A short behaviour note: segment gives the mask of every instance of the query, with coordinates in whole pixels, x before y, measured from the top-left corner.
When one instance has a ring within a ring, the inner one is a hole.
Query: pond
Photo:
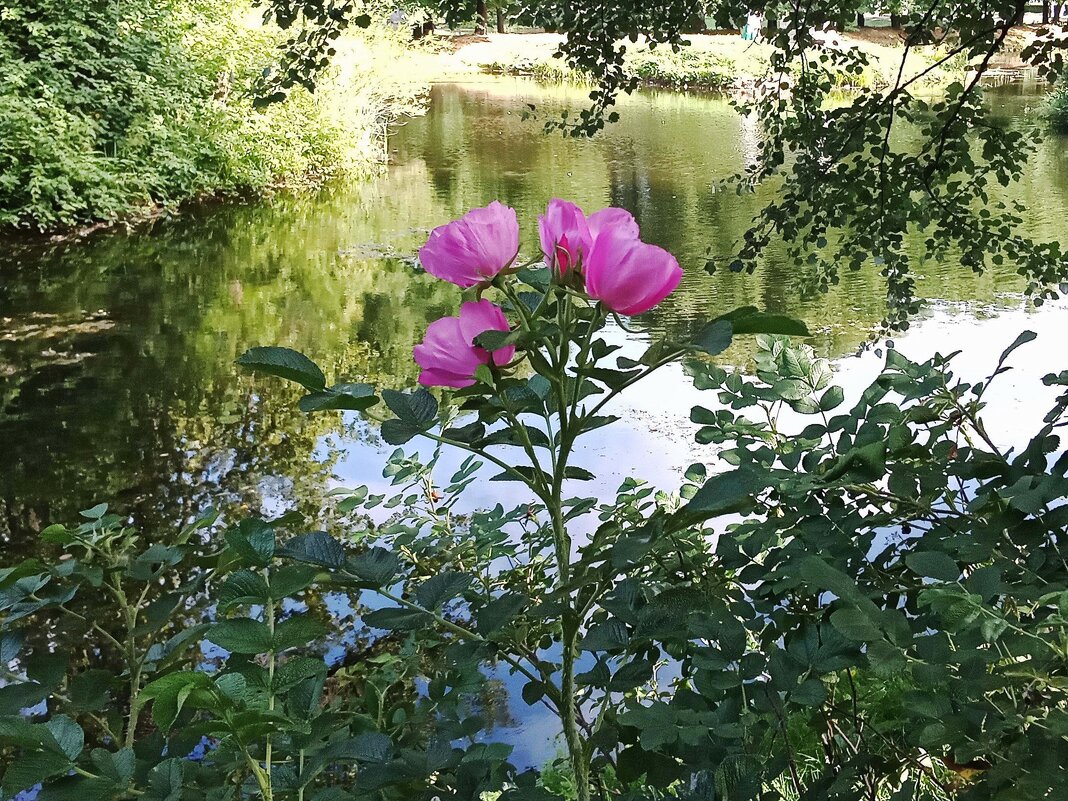
[[[84,241],[45,246],[8,243],[0,256],[0,532],[7,560],[34,551],[37,529],[103,501],[134,520],[150,539],[165,539],[178,523],[210,503],[230,511],[275,514],[293,507],[317,520],[333,487],[382,484],[381,467],[390,450],[372,429],[346,415],[301,416],[292,389],[239,373],[232,361],[248,347],[270,343],[298,348],[325,366],[328,376],[399,387],[415,382],[411,351],[431,319],[454,312],[458,291],[414,270],[414,253],[430,229],[496,198],[518,209],[525,253],[537,252],[536,218],[552,196],[574,200],[590,211],[608,204],[634,212],[646,238],[675,252],[687,273],[680,290],[652,313],[635,321],[639,333],[611,332],[627,349],[638,350],[658,335],[682,336],[710,317],[746,303],[805,319],[820,353],[838,360],[840,381],[851,387],[874,376],[880,362],[876,351],[851,359],[884,314],[884,285],[876,271],[846,272],[828,294],[809,293],[807,278],[771,248],[756,274],[705,273],[706,249],[726,257],[762,200],[721,190],[720,181],[738,171],[756,147],[755,131],[720,98],[649,92],[622,101],[622,121],[593,141],[545,137],[522,113],[530,102],[543,114],[582,105],[583,91],[506,80],[434,87],[428,114],[397,126],[390,138],[391,167],[377,183],[338,183],[317,194],[245,204],[210,204],[130,230],[99,233]],[[963,368],[980,375],[1024,326],[1042,335],[1019,359],[1028,376],[1063,369],[1064,308],[1054,303],[1034,311],[1021,298],[1022,283],[1008,266],[979,277],[953,262],[921,264],[919,293],[931,302],[914,328],[896,344],[914,358],[965,347]],[[585,452],[586,464],[603,475],[598,490],[609,491],[630,472],[671,489],[682,467],[713,454],[692,444],[689,407],[703,399],[680,370],[667,371],[627,401],[623,422]],[[1029,234],[1055,240],[1068,230],[1068,148],[1063,137],[1043,143],[1024,182],[1006,191],[1030,207]],[[1045,396],[1009,383],[993,400],[1007,442],[1023,436],[1013,425],[1045,404]],[[1009,85],[991,95],[999,116],[1007,125],[1034,126],[1040,98]],[[475,495],[475,504],[508,495],[507,484]],[[526,742],[540,742],[537,720],[526,719]],[[744,345],[727,360],[745,363]],[[537,748],[519,759],[543,759]]]

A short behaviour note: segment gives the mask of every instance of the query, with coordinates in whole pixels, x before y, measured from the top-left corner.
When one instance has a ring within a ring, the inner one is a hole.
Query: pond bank
[[[368,31],[340,42],[334,65],[318,81],[314,95],[296,88],[285,101],[257,109],[253,101],[266,68],[277,62],[282,32],[263,25],[244,0],[227,0],[210,6],[136,0],[123,5],[115,20],[85,0],[77,0],[59,11],[12,11],[0,32],[0,74],[12,76],[0,89],[0,232],[75,237],[118,223],[135,223],[159,216],[190,202],[318,187],[332,175],[372,175],[385,160],[385,126],[400,115],[418,113],[428,85],[420,76],[394,66],[412,48],[404,36],[388,29]],[[113,36],[116,21],[130,36]],[[84,54],[71,63],[69,50]]]
[[[674,54],[667,46],[650,50],[641,40],[635,45],[628,45],[627,65],[643,86],[721,90],[748,87],[761,80],[773,49],[767,44],[743,40],[737,30],[685,36],[691,45]],[[588,83],[588,79],[553,56],[565,37],[554,33],[508,33],[473,36],[440,36],[447,49],[440,57],[441,81],[456,80],[458,76],[477,72],[531,77],[548,82]],[[903,48],[900,31],[884,28],[868,28],[832,35],[840,47],[857,47],[869,58],[869,67],[859,76],[840,75],[842,88],[887,86],[897,79]],[[1012,32],[1001,55],[990,66],[998,71],[1019,71],[1025,66],[1019,54],[1033,39],[1040,28],[1021,26]],[[925,70],[945,55],[945,48],[931,46],[911,48],[903,75],[906,79]],[[966,64],[962,59],[952,59],[923,78],[923,85],[937,88],[963,76]]]

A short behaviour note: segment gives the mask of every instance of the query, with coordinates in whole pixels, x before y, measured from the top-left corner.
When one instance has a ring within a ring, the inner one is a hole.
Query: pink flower
[[[615,228],[620,234],[637,240],[639,236],[639,228],[636,221],[630,213],[624,209],[615,207],[610,207],[600,210],[589,216],[587,223],[592,240],[596,241],[602,232]]]
[[[581,209],[573,203],[554,198],[549,202],[545,214],[539,218],[540,241],[546,264],[558,274],[565,275],[573,270],[578,270],[588,257],[597,238],[601,232],[611,229],[622,229],[630,238],[639,239],[639,229],[632,215],[624,209],[610,207],[594,213],[587,218]]]
[[[569,202],[554,198],[548,204],[545,214],[539,217],[539,227],[540,241],[546,265],[558,274],[563,275],[577,268],[592,246],[592,239],[585,215],[579,207]]]
[[[616,221],[604,220],[598,221],[593,248],[584,263],[585,286],[587,294],[618,314],[633,315],[644,313],[657,305],[676,288],[682,278],[682,271],[677,261],[671,254],[659,247],[641,242],[623,219],[616,215]],[[591,216],[590,221],[593,230],[596,214]],[[600,214],[621,210],[607,209]]]
[[[464,288],[471,287],[491,279],[514,260],[519,250],[519,226],[515,210],[495,201],[485,207],[471,210],[460,219],[434,229],[425,244],[419,251],[419,260],[428,273]]]
[[[490,364],[491,352],[474,345],[474,338],[489,330],[510,331],[509,324],[501,308],[487,300],[462,303],[458,317],[444,317],[431,323],[422,342],[413,349],[414,359],[422,369],[418,380],[423,386],[469,387],[475,383],[474,374],[480,365]],[[492,352],[493,363],[499,366],[508,363],[514,356],[515,348],[511,346]]]

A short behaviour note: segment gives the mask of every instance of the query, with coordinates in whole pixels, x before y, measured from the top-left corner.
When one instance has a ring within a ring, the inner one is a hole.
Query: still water
[[[104,232],[85,241],[51,246],[8,243],[0,251],[0,533],[6,559],[33,551],[36,531],[103,500],[130,517],[152,538],[165,539],[177,522],[205,506],[270,514],[295,507],[314,520],[336,485],[380,484],[385,447],[372,430],[346,415],[301,416],[293,389],[238,373],[232,360],[250,346],[273,343],[301,349],[325,366],[328,377],[399,387],[413,385],[417,373],[409,354],[430,320],[455,311],[458,291],[414,270],[414,253],[431,228],[496,198],[518,209],[526,253],[537,252],[536,218],[550,197],[573,199],[590,211],[608,205],[625,206],[637,216],[645,238],[675,252],[687,273],[679,291],[636,324],[642,333],[611,332],[627,350],[640,351],[651,336],[689,332],[709,317],[746,303],[804,318],[820,353],[836,359],[841,383],[856,388],[879,369],[876,353],[850,358],[884,312],[884,286],[874,270],[849,273],[826,295],[805,294],[806,277],[771,249],[755,276],[703,272],[707,251],[726,257],[762,200],[722,191],[718,182],[740,170],[756,146],[755,131],[721,99],[652,92],[623,100],[621,122],[592,142],[546,137],[521,115],[529,101],[543,114],[582,105],[581,91],[502,80],[433,89],[428,114],[397,126],[390,138],[391,167],[377,183],[337,184],[318,194],[247,204],[211,204],[128,231]],[[1022,285],[1009,267],[979,276],[952,263],[921,263],[919,292],[932,303],[899,346],[913,358],[964,347],[964,369],[980,374],[1024,326],[1042,334],[1021,358],[1024,376],[1064,369],[1065,309],[1054,304],[1034,312],[1019,296]],[[583,454],[607,491],[631,471],[669,487],[686,464],[713,455],[696,449],[686,417],[693,402],[708,403],[679,370],[667,370],[626,402],[623,421]],[[1043,143],[1024,182],[1007,190],[1030,208],[1029,234],[1056,240],[1068,233],[1068,142],[1063,137]],[[1012,425],[1046,401],[1025,382],[1008,383],[992,401],[1008,441],[1025,436]],[[991,96],[1005,124],[1035,127],[1040,98],[1009,87]],[[549,741],[535,735],[544,722],[527,716],[525,743]],[[497,499],[509,485],[493,485],[471,503]],[[544,750],[524,755],[530,762],[545,758]],[[743,363],[744,349],[727,356]],[[619,452],[636,458],[620,465]]]
[[[545,136],[521,114],[530,101],[544,114],[583,103],[581,91],[505,81],[434,88],[427,114],[398,125],[390,136],[391,168],[377,183],[338,184],[319,194],[244,205],[210,204],[129,232],[106,232],[74,244],[0,248],[0,532],[9,550],[29,548],[33,530],[105,499],[150,527],[167,525],[209,502],[257,510],[293,506],[314,513],[340,468],[348,480],[359,462],[377,469],[376,434],[337,416],[302,418],[281,382],[256,382],[234,369],[233,358],[254,344],[281,344],[303,350],[326,366],[330,376],[396,386],[412,385],[416,371],[409,354],[429,321],[456,308],[456,289],[413,270],[415,251],[431,228],[497,198],[517,208],[528,253],[537,249],[536,218],[550,197],[570,198],[590,210],[611,204],[628,208],[638,217],[645,238],[675,252],[687,273],[681,288],[659,308],[636,323],[647,334],[619,337],[635,346],[658,333],[684,334],[709,316],[745,304],[802,317],[816,334],[813,343],[828,357],[850,355],[884,315],[884,287],[875,270],[848,272],[829,294],[805,294],[806,276],[771,251],[754,276],[703,272],[707,249],[727,256],[761,201],[721,190],[718,182],[740,169],[755,143],[753,130],[720,99],[659,92],[624,99],[622,121],[593,142]],[[972,330],[977,320],[1020,305],[1020,282],[1008,266],[980,277],[951,263],[923,263],[919,289],[957,329]],[[1010,191],[1031,209],[1030,233],[1057,240],[1068,230],[1068,149],[1062,137],[1043,144],[1024,182]],[[686,458],[650,444],[679,428],[687,382],[679,373],[661,379],[612,443],[647,451],[650,478]],[[999,114],[1009,124],[1034,127],[1040,98],[1011,89],[993,95]]]

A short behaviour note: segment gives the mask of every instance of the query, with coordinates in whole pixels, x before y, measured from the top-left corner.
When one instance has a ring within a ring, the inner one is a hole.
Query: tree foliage
[[[1009,131],[991,120],[983,100],[982,79],[1007,44],[1025,5],[1015,0],[935,0],[887,5],[901,30],[901,68],[891,85],[864,87],[844,97],[838,91],[840,75],[862,74],[870,61],[864,50],[844,44],[834,33],[854,23],[858,12],[871,10],[867,0],[819,0],[803,3],[732,0],[715,6],[720,19],[738,21],[751,12],[763,12],[769,24],[763,33],[774,49],[767,71],[738,103],[739,111],[759,118],[761,139],[756,159],[734,183],[741,192],[769,182],[780,186],[773,199],[758,213],[730,259],[709,259],[708,270],[755,271],[768,245],[783,241],[790,259],[825,285],[839,281],[840,269],[877,269],[889,284],[886,325],[904,329],[919,304],[915,294],[915,267],[923,258],[956,259],[980,273],[992,265],[1011,264],[1028,280],[1028,292],[1038,302],[1057,295],[1059,283],[1068,278],[1068,257],[1058,241],[1040,242],[1021,232],[1028,209],[990,199],[991,187],[1019,180],[1038,132]],[[686,3],[588,1],[540,4],[528,10],[535,22],[567,34],[558,54],[569,66],[589,74],[596,82],[587,108],[545,121],[546,129],[572,136],[592,135],[619,118],[613,107],[619,94],[636,90],[639,78],[625,67],[624,54],[641,37],[650,47],[685,48],[695,8]],[[1039,34],[1021,55],[1045,78],[1056,79],[1064,70],[1068,34],[1053,28]],[[936,97],[917,91],[925,75],[950,63],[969,65],[967,76]],[[918,74],[907,74],[903,65],[918,46],[939,44],[937,56]],[[447,2],[441,7],[448,19],[468,12],[466,4]],[[904,243],[913,236],[923,236],[923,254],[912,253]]]
[[[358,83],[346,87],[357,100],[339,125],[328,105],[303,94],[258,114],[252,110],[251,91],[256,78],[274,53],[276,33],[247,24],[245,1],[194,2],[1,0],[0,11],[0,227],[48,229],[104,221],[209,194],[258,190],[283,182],[296,184],[353,164],[353,154],[366,145],[367,130],[377,132],[378,117],[386,110],[382,96],[363,91]],[[379,155],[372,146],[358,157],[370,164]]]

